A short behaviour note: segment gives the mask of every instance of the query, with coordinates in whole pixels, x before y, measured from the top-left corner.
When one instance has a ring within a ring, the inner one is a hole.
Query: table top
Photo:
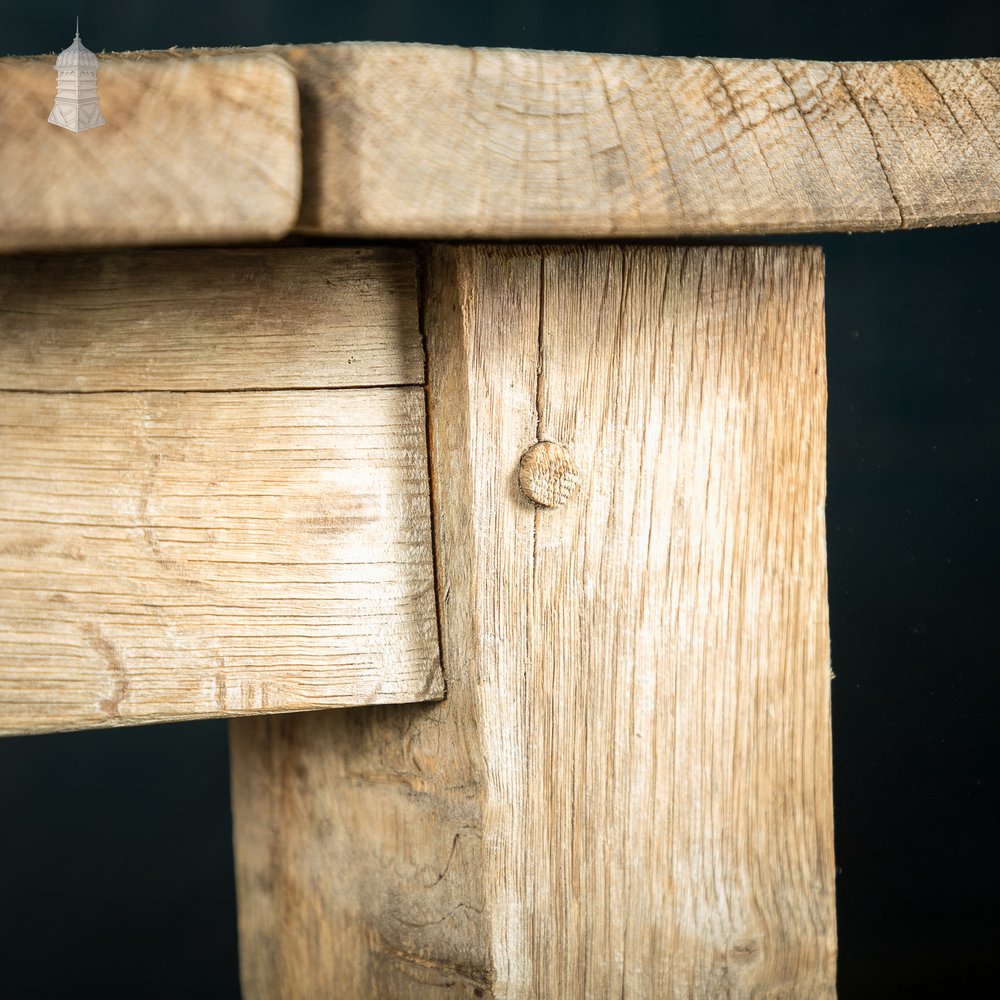
[[[896,229],[992,221],[1000,217],[997,146],[1000,129],[1000,60],[853,63],[625,56],[384,43],[338,43],[241,49],[115,53],[99,55],[98,92],[105,125],[77,133],[47,123],[56,85],[55,55],[0,60],[0,251],[80,247],[273,241],[294,232],[344,238],[387,239],[705,238],[755,234]]]

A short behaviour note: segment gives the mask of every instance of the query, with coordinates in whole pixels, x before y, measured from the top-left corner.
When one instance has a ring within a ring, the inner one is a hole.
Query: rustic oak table
[[[375,43],[102,55],[98,85],[105,126],[76,134],[50,125],[55,58],[0,59],[0,700],[0,728],[12,734],[230,715],[242,981],[247,997],[833,997],[836,982],[825,532],[825,391],[822,253],[810,247],[731,245],[708,239],[774,233],[889,229],[995,220],[999,213],[1000,62],[861,64],[623,57]]]

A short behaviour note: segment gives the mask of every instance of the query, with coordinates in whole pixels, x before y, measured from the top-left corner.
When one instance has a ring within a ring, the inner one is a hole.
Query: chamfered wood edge
[[[1000,216],[1000,184],[996,167],[1000,120],[1000,59],[861,62],[623,56],[507,49],[469,49],[413,43],[342,43],[113,53],[100,58],[133,61],[267,53],[287,59],[298,77],[302,115],[303,193],[297,231],[326,236],[417,239],[672,238],[843,231],[880,231],[996,221]],[[517,162],[507,141],[491,146],[507,129],[511,138],[540,149]],[[419,88],[425,80],[438,96],[432,101]]]

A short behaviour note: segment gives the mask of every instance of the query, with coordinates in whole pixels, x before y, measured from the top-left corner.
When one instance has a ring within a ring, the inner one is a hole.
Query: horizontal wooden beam
[[[0,260],[0,388],[42,391],[209,390],[280,388],[331,388],[424,383],[424,353],[418,324],[416,255],[407,250],[387,248],[271,248],[255,249],[157,250],[102,253],[13,255]]]
[[[622,56],[384,44],[342,44],[282,49],[299,76],[302,95],[305,180],[300,228],[314,233],[431,238],[576,237],[697,237],[747,234],[896,229],[990,221],[1000,217],[1000,61],[853,63]]]
[[[299,211],[301,172],[298,96],[295,78],[287,64],[273,53],[243,54],[213,58],[141,59],[101,56],[97,88],[106,125],[76,134],[47,122],[55,94],[55,57],[0,60],[0,251],[34,249],[278,239],[292,229]]]
[[[0,60],[0,129],[7,138],[0,152],[0,248],[277,237],[293,225],[298,205],[297,119],[285,62],[295,70],[301,105],[303,187],[296,229],[309,234],[363,238],[702,237],[750,234],[899,229],[993,221],[1000,217],[1000,60],[857,63],[626,56],[378,43],[339,44],[129,53],[102,56],[99,82],[109,126],[76,136],[44,123],[54,86],[51,58]]]
[[[15,255],[0,259],[0,732],[27,732],[427,699],[443,694],[434,595],[424,387],[424,354],[418,326],[416,255],[401,249],[266,248]]]
[[[235,393],[0,393],[0,733],[49,731],[362,704],[417,701],[441,696],[429,518],[423,388]]]

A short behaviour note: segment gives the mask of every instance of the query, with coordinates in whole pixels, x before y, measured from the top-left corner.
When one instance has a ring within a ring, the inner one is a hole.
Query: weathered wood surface
[[[811,248],[439,248],[426,278],[432,465],[447,700],[437,704],[234,721],[231,726],[242,976],[247,999],[328,997],[667,998],[833,997],[835,951],[827,612],[824,529],[825,391],[822,260]],[[523,451],[542,438],[563,443],[580,467],[581,487],[560,510],[539,510],[519,496],[516,471]]]
[[[101,99],[109,125],[85,136],[64,135],[45,122],[54,86],[51,60],[0,59],[0,126],[8,138],[0,151],[0,248],[279,236],[292,225],[298,204],[297,111],[290,106],[292,87],[274,56],[293,65],[301,95],[303,194],[297,228],[307,233],[364,238],[660,237],[896,229],[993,221],[1000,217],[1000,60],[857,63],[628,56],[374,43],[126,53],[101,58]]]
[[[431,549],[423,354],[417,320],[415,256],[400,250],[217,250],[8,257],[0,261],[0,732],[23,732],[429,698],[442,694]]]
[[[385,44],[342,44],[282,49],[299,76],[302,96],[305,177],[300,228],[316,233],[437,238],[709,236],[762,233],[893,229],[990,221],[1000,217],[1000,60],[827,63],[781,60],[663,58]]]
[[[430,543],[423,395],[420,387],[369,390],[245,393],[0,394],[0,732],[43,731],[222,715],[426,699],[441,694]]]
[[[106,126],[76,134],[47,123],[55,93],[55,57],[0,60],[0,250],[275,239],[287,234],[297,220],[301,186],[301,153],[298,95],[295,77],[286,63],[274,54],[247,54],[202,59],[125,61],[115,56],[101,56],[97,87]]]
[[[0,260],[0,389],[73,390],[316,388],[424,383],[424,355],[417,318],[416,261],[413,252],[383,248],[333,249],[315,247],[253,250],[147,251],[95,254],[9,256]]]

